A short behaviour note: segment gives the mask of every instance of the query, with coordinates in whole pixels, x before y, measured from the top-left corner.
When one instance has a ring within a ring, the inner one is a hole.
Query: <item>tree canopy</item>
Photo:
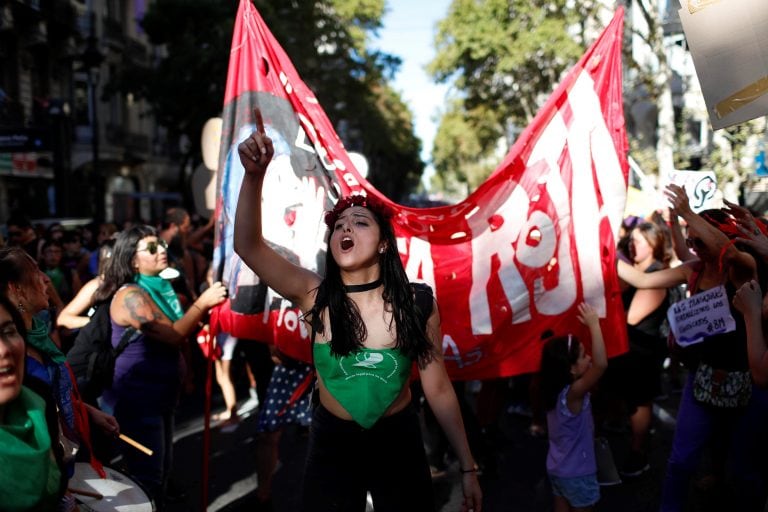
[[[254,4],[308,86],[312,89],[350,151],[360,151],[369,161],[369,181],[379,190],[394,200],[399,200],[417,186],[424,167],[419,155],[421,144],[414,134],[412,116],[399,95],[388,83],[400,64],[399,59],[385,53],[368,50],[368,37],[379,28],[384,11],[384,0],[284,1],[255,0]],[[163,49],[151,66],[129,62],[111,88],[146,100],[158,122],[167,128],[172,136],[186,136],[190,142],[189,156],[199,155],[200,130],[207,119],[221,114],[228,58],[237,3],[217,0],[157,0],[150,5],[141,25],[152,43]]]
[[[576,62],[585,48],[585,35],[600,4],[591,1],[577,2],[566,0],[453,0],[447,16],[440,22],[435,42],[437,53],[428,69],[437,81],[453,81],[457,100],[449,105],[440,122],[432,153],[437,182],[447,187],[460,183],[470,191],[479,185],[495,167],[511,145],[519,131],[530,123],[541,105],[558,83],[562,74]],[[460,188],[449,192],[462,193]]]

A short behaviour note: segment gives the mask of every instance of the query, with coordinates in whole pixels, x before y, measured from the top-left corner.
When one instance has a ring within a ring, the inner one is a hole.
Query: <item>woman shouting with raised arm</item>
[[[439,311],[428,287],[411,284],[403,268],[386,208],[375,199],[356,195],[343,198],[324,217],[329,230],[325,277],[293,264],[271,249],[263,237],[261,207],[263,180],[274,151],[271,139],[267,136],[259,109],[255,111],[257,130],[237,147],[245,172],[239,196],[234,231],[234,250],[265,284],[301,308],[311,333],[312,352],[318,376],[319,404],[314,411],[302,495],[302,511],[358,511],[365,509],[366,491],[371,494],[376,512],[426,511],[435,509],[431,480],[416,413],[411,404],[409,382],[412,366],[416,362],[427,400],[451,442],[460,463],[464,499],[462,511],[481,512],[482,500],[476,465],[468,445],[458,403],[442,360]]]

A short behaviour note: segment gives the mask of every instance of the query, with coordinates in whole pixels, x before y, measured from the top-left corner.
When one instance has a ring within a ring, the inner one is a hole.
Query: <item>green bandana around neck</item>
[[[14,482],[14,485],[0,485],[0,500],[3,510],[13,511],[30,510],[53,510],[58,497],[60,478],[60,472],[51,451],[51,441],[45,418],[45,403],[43,399],[23,386],[20,395],[6,406],[5,421],[0,424],[0,482]]]
[[[52,361],[58,364],[62,364],[66,362],[66,357],[50,338],[46,323],[36,317],[33,317],[31,327],[28,331],[26,340],[28,344],[40,352],[50,357]]]
[[[360,426],[369,430],[378,421],[397,398],[408,383],[411,372],[412,360],[398,349],[373,349],[363,348],[346,356],[332,355],[329,343],[313,343],[313,354],[316,369],[328,391]]]
[[[141,288],[148,292],[163,313],[174,323],[183,316],[183,311],[175,291],[169,281],[159,276],[151,276],[140,274],[136,274],[133,279]]]

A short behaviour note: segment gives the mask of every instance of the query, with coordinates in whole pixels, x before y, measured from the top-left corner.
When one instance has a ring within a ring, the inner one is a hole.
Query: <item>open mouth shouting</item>
[[[340,246],[343,251],[347,251],[351,249],[354,245],[354,244],[353,240],[349,237],[343,237],[340,243]]]
[[[11,363],[0,363],[0,384],[4,384],[6,385],[13,384],[16,382],[18,375],[17,377],[16,367]]]

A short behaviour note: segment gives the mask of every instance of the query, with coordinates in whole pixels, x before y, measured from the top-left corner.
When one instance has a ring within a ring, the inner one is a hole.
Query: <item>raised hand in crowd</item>
[[[246,175],[255,175],[259,177],[263,177],[274,154],[274,148],[272,140],[266,134],[262,116],[260,110],[256,108],[255,113],[257,129],[245,140],[238,147],[238,153],[245,170]]]
[[[734,203],[724,200],[726,206],[725,211],[734,218],[742,234],[736,241],[750,248],[755,255],[762,259],[763,262],[768,262],[768,236],[760,229],[759,220],[755,218],[749,210]]]
[[[747,347],[749,363],[754,382],[758,385],[764,387],[768,386],[768,345],[765,338],[762,321],[766,314],[766,306],[760,285],[755,279],[743,284],[736,293],[733,299],[733,306],[743,315],[747,330]]]

